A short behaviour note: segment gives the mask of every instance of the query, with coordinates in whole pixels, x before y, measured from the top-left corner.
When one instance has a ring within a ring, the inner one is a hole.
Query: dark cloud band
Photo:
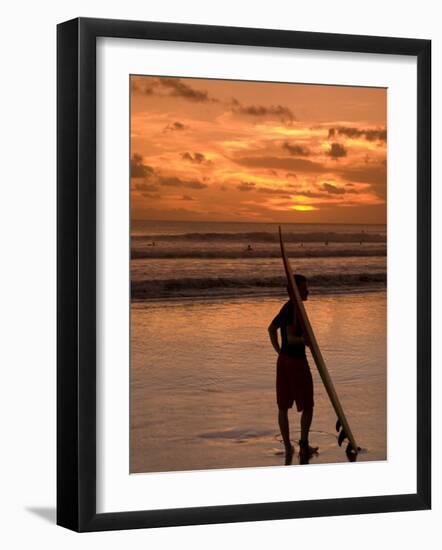
[[[324,170],[323,164],[306,159],[283,157],[268,157],[242,157],[235,159],[235,162],[243,166],[249,167],[264,168],[288,170],[294,170],[299,172],[313,173]]]
[[[333,139],[337,135],[342,135],[351,138],[358,138],[362,137],[369,141],[374,141],[378,140],[381,141],[386,142],[387,138],[387,132],[385,128],[377,129],[361,129],[354,127],[339,126],[337,127],[333,127],[329,129],[328,139]]]
[[[297,119],[291,109],[285,106],[279,105],[266,106],[262,105],[244,105],[234,98],[232,101],[232,111],[239,114],[253,117],[266,118],[274,120],[275,119],[285,123],[292,123]]]

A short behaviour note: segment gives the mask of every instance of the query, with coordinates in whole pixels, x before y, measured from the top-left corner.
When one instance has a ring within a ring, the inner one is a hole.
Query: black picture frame
[[[430,509],[431,504],[431,337],[430,333],[431,239],[431,40],[349,35],[181,24],[80,18],[62,23],[57,27],[57,179],[58,183],[57,298],[57,523],[76,532],[266,520]],[[304,49],[343,52],[390,54],[415,57],[417,61],[417,356],[417,492],[413,494],[233,505],[107,513],[96,513],[96,238],[96,37],[108,37]]]

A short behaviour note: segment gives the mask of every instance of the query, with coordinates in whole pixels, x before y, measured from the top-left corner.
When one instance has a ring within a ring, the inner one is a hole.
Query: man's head
[[[301,274],[297,274],[293,276],[298,289],[302,301],[306,301],[308,298],[309,291],[308,290],[307,278]]]

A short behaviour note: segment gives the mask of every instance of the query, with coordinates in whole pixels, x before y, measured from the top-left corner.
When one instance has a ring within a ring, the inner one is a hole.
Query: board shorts
[[[292,408],[295,401],[298,412],[314,407],[313,392],[313,382],[311,372],[306,357],[291,357],[281,352],[278,357],[277,364],[276,386],[277,402],[279,409],[285,409]]]

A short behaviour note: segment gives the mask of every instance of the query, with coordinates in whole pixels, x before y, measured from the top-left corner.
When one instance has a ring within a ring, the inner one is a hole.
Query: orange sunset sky
[[[133,219],[153,220],[336,223],[386,223],[386,121],[387,89],[160,77],[131,76],[131,206]]]

